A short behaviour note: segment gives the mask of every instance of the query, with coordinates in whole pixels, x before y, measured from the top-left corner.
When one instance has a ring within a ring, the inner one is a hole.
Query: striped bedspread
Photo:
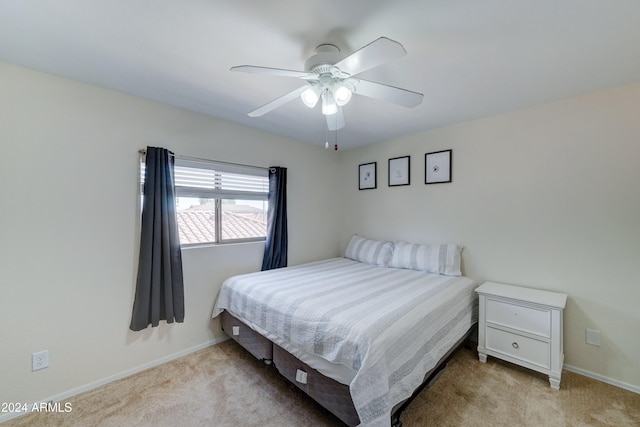
[[[424,373],[433,368],[441,357],[452,347],[477,320],[477,299],[474,282],[469,278],[438,275],[411,270],[379,267],[343,258],[336,258],[303,265],[236,276],[224,281],[213,314],[214,318],[226,309],[305,351],[352,369],[357,372],[349,387],[357,411],[363,426],[389,426],[392,407],[409,397],[423,380]]]

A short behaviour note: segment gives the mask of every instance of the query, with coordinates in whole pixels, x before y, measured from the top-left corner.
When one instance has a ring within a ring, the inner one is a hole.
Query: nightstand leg
[[[487,354],[481,353],[478,354],[478,355],[480,363],[486,363],[487,359]]]
[[[550,376],[549,379],[550,385],[553,390],[559,390],[560,386],[560,378],[554,378]]]

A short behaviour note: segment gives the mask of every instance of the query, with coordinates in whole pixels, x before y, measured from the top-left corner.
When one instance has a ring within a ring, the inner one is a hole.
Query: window
[[[265,240],[267,228],[268,192],[268,169],[203,160],[181,158],[175,157],[175,176],[177,221],[180,241],[182,246],[206,244]],[[144,162],[141,175],[144,181]]]

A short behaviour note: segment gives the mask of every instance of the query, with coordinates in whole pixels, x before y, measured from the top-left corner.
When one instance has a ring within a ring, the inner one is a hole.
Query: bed
[[[348,425],[389,426],[403,405],[468,335],[477,321],[477,298],[474,281],[459,274],[459,246],[443,245],[433,246],[373,241],[354,235],[344,256],[296,266],[236,276],[223,282],[212,317],[221,316],[222,328],[256,357],[274,365],[278,371]]]

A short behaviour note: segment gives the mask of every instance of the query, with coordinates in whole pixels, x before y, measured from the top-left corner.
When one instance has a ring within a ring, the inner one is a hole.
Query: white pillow
[[[428,245],[414,244],[400,241],[396,241],[394,245],[392,256],[389,267],[417,270],[432,273],[453,276],[461,276],[460,263],[461,265],[461,252],[464,246],[452,244]]]
[[[345,251],[345,257],[361,262],[374,265],[383,266],[388,266],[392,254],[393,244],[387,241],[379,241],[367,239],[354,234],[350,240]]]

